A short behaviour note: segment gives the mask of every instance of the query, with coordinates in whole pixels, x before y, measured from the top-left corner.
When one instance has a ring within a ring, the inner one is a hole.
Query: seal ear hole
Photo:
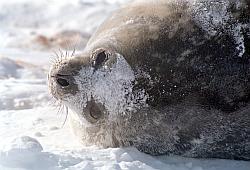
[[[97,54],[93,63],[94,68],[97,69],[106,61],[107,61],[108,57],[108,55],[104,50],[102,51]]]

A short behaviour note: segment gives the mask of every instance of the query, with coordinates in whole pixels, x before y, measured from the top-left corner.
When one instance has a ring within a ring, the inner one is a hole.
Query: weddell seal
[[[52,95],[63,104],[72,110],[72,126],[76,134],[85,145],[95,145],[105,147],[115,147],[132,146],[143,152],[155,155],[170,154],[202,158],[218,158],[250,160],[250,31],[249,26],[250,4],[248,0],[194,0],[190,1],[158,0],[146,0],[133,2],[117,11],[104,22],[90,39],[86,47],[81,54],[59,60],[53,64],[49,73],[49,88]]]

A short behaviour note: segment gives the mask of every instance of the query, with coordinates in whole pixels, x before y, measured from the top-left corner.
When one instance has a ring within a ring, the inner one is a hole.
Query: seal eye
[[[93,66],[95,70],[101,67],[106,60],[107,62],[108,56],[108,55],[104,50],[102,51],[97,54],[93,63]]]
[[[96,58],[95,62],[98,66],[99,65],[104,62],[107,58],[106,53],[105,55],[105,51],[104,51],[100,53],[99,53]]]
[[[89,121],[93,123],[100,119],[103,115],[102,109],[103,111],[102,105],[100,103],[96,103],[94,99],[93,98],[92,96],[91,99],[91,100],[87,102],[86,108],[89,115],[89,119],[90,117]]]
[[[59,85],[63,87],[65,87],[69,86],[69,82],[65,79],[61,78],[57,78],[56,80]]]

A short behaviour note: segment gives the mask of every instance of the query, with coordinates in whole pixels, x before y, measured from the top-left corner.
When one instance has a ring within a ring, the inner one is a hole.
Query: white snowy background
[[[71,133],[68,121],[64,123],[66,116],[63,110],[58,110],[49,95],[46,83],[47,73],[51,60],[59,48],[70,52],[75,47],[79,53],[83,48],[89,37],[103,20],[114,10],[128,0],[25,0],[0,0],[0,170],[56,170],[65,169],[69,170],[88,169],[151,169],[174,170],[250,170],[250,162],[212,159],[193,159],[174,156],[160,156],[154,157],[140,152],[133,148],[115,148],[103,149],[95,147],[83,147],[74,137]]]

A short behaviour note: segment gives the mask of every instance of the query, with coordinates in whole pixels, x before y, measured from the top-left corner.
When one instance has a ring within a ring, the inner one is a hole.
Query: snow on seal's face
[[[94,51],[90,58],[78,57],[71,58],[58,62],[53,65],[49,74],[49,86],[51,94],[76,113],[80,119],[80,122],[86,126],[89,126],[105,119],[105,121],[114,120],[119,115],[125,115],[135,111],[145,105],[146,101],[146,96],[143,90],[133,94],[133,85],[135,82],[135,76],[133,70],[122,55],[101,48]]]

